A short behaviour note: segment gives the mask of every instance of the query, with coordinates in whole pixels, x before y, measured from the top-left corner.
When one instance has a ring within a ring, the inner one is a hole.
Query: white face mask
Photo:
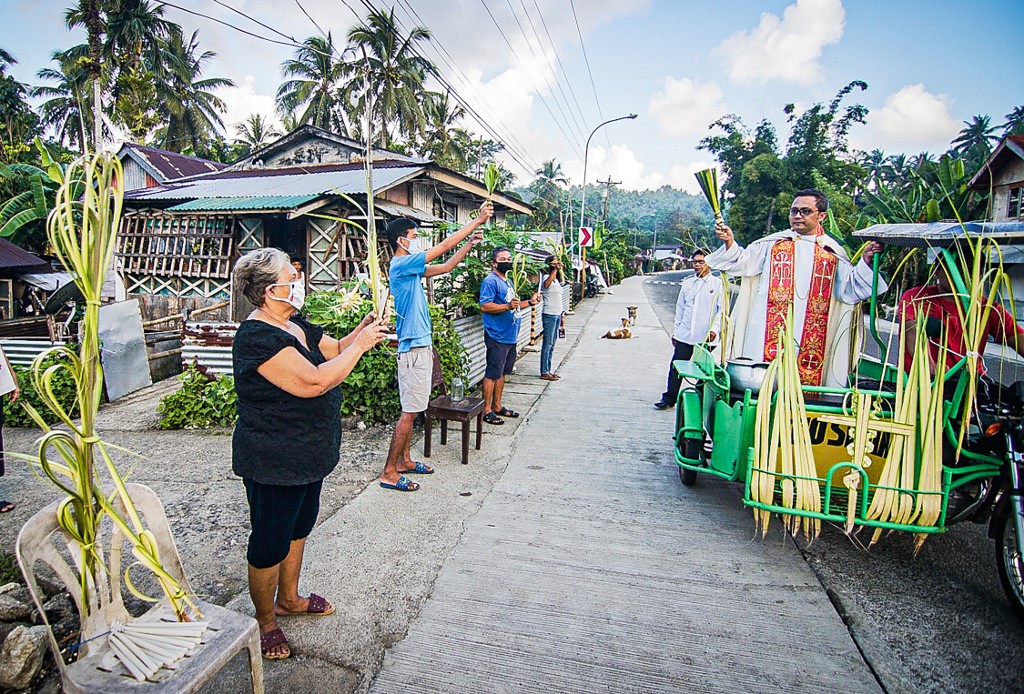
[[[288,286],[290,290],[287,298],[281,298],[271,294],[269,298],[287,303],[297,310],[301,310],[304,303],[305,295],[305,287],[302,281],[298,279],[292,282],[275,284],[271,286]]]
[[[409,254],[416,254],[425,250],[422,241],[419,237],[412,238],[404,237],[407,243],[405,248]]]

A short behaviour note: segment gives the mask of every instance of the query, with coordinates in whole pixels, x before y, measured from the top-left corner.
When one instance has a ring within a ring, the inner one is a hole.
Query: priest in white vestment
[[[731,229],[722,222],[716,223],[716,234],[725,244],[705,258],[708,266],[725,274],[742,278],[740,292],[732,311],[732,333],[724,347],[728,358],[744,358],[759,362],[771,362],[777,354],[779,336],[790,305],[794,307],[794,333],[799,343],[798,362],[801,380],[806,385],[847,386],[860,345],[853,344],[853,322],[856,318],[855,305],[872,295],[872,256],[881,249],[881,244],[873,243],[866,248],[861,260],[853,266],[841,244],[824,233],[821,225],[827,217],[828,200],[820,191],[808,189],[798,192],[789,211],[790,229],[769,235],[743,248],[735,242]],[[878,292],[883,293],[887,288],[886,282],[879,277]]]

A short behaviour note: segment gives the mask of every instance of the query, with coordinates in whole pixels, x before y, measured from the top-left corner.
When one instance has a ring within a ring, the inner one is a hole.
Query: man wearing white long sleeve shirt
[[[682,380],[671,363],[678,360],[688,360],[692,357],[694,346],[700,342],[716,342],[719,330],[721,298],[723,294],[722,278],[712,275],[705,261],[705,251],[695,250],[692,263],[695,274],[682,280],[677,300],[672,339],[674,350],[668,373],[667,389],[655,405],[658,410],[674,407]]]
[[[867,247],[860,262],[853,266],[841,244],[825,234],[821,226],[827,216],[828,200],[819,190],[807,189],[798,192],[789,211],[790,229],[764,237],[744,248],[735,243],[732,230],[722,222],[716,222],[716,236],[726,244],[706,257],[710,267],[743,278],[738,298],[732,312],[733,331],[725,348],[728,358],[742,357],[757,362],[771,362],[777,355],[779,340],[790,305],[794,306],[794,331],[799,344],[798,368],[804,385],[845,386],[855,358],[851,336],[856,304],[871,296],[872,258],[883,246],[874,242]],[[888,286],[880,277],[877,291],[882,294]]]

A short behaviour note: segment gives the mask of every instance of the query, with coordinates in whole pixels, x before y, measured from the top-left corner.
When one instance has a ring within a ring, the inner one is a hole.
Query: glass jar
[[[465,396],[465,384],[461,377],[456,377],[452,380],[449,397],[452,402],[459,402],[463,400]]]

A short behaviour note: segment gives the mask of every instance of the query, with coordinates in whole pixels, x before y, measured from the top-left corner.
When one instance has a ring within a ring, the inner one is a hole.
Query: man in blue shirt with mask
[[[482,232],[477,229],[494,214],[490,202],[485,202],[476,218],[440,243],[433,246],[419,235],[416,223],[406,218],[394,219],[385,230],[393,252],[389,273],[390,289],[394,299],[398,340],[398,380],[402,412],[394,432],[385,466],[379,479],[380,487],[402,491],[416,491],[420,486],[405,474],[432,474],[433,468],[411,459],[410,446],[413,424],[417,415],[426,410],[429,402],[433,369],[432,325],[422,282],[423,277],[433,277],[449,273],[465,258],[472,246],[482,241]],[[430,262],[457,248],[457,252],[446,262],[433,265]]]
[[[481,283],[479,299],[485,335],[486,357],[486,366],[482,387],[484,403],[483,421],[493,425],[504,425],[504,417],[517,418],[520,414],[502,406],[503,387],[506,375],[512,373],[517,353],[517,341],[520,323],[518,309],[527,306],[533,306],[540,302],[540,294],[535,292],[530,299],[519,300],[506,274],[512,269],[512,254],[507,247],[497,247],[491,253],[492,272]]]

